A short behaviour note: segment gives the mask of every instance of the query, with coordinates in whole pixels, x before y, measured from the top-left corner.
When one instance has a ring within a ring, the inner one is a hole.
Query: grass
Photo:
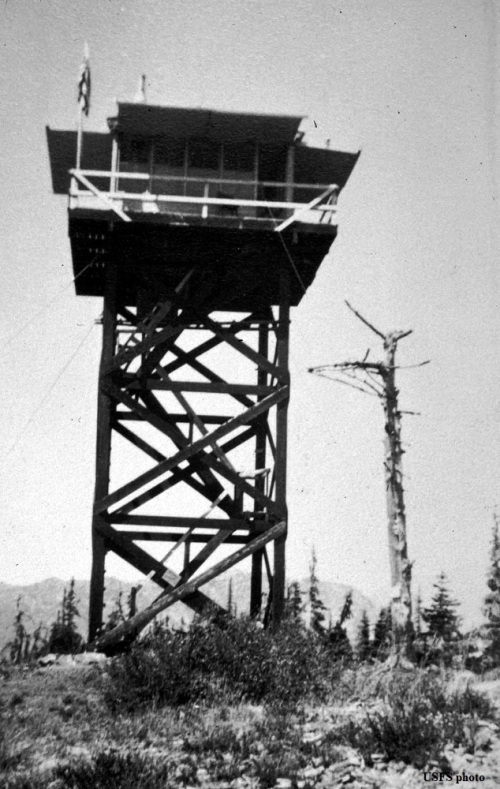
[[[281,776],[292,780],[294,786],[311,787],[310,771],[337,771],[353,752],[369,766],[375,754],[388,764],[402,762],[422,770],[430,763],[447,766],[443,754],[450,745],[474,752],[474,732],[478,719],[494,718],[495,712],[486,698],[469,687],[460,692],[448,693],[446,677],[422,670],[399,672],[364,666],[341,669],[316,651],[303,651],[301,637],[292,632],[288,644],[258,633],[245,654],[242,643],[249,640],[247,624],[215,634],[205,627],[191,639],[181,638],[175,643],[164,633],[136,648],[129,658],[116,659],[104,676],[96,668],[33,670],[12,669],[0,689],[0,784],[7,789],[129,789],[178,789],[182,787],[274,787]],[[247,659],[246,672],[239,673],[243,653]],[[253,684],[260,667],[259,683]]]

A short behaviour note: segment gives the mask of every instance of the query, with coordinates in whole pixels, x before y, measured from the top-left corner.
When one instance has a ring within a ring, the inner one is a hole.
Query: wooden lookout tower
[[[77,295],[104,297],[103,338],[99,378],[96,475],[92,531],[93,557],[91,583],[89,637],[92,641],[102,627],[106,553],[113,552],[156,583],[161,594],[178,588],[185,603],[199,612],[209,600],[193,581],[206,561],[215,575],[251,556],[250,614],[260,613],[264,571],[268,578],[273,622],[279,622],[283,612],[285,581],[287,418],[289,395],[288,359],[290,308],[299,304],[336,236],[336,201],[354,166],[358,155],[305,146],[298,131],[301,117],[246,114],[120,103],[106,133],[83,133],[80,166],[76,169],[77,132],[47,130],[54,193],[69,194],[69,231]],[[166,556],[159,560],[156,542],[169,543]]]

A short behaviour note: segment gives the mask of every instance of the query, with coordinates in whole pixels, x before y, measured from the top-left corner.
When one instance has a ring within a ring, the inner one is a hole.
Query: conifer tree
[[[366,609],[362,613],[362,617],[359,626],[356,647],[357,657],[362,661],[368,660],[371,655],[370,628],[370,623]]]
[[[489,590],[484,600],[483,613],[486,618],[486,632],[489,643],[487,651],[488,655],[496,666],[500,661],[500,547],[499,520],[497,514],[494,512],[492,536],[490,555],[490,564],[487,581],[487,585]]]
[[[287,591],[286,610],[286,614],[287,618],[295,622],[300,622],[303,609],[302,596],[299,583],[295,581],[289,584]]]
[[[429,636],[434,638],[441,639],[447,644],[459,636],[459,625],[460,621],[456,611],[459,603],[451,597],[448,588],[448,582],[445,573],[441,571],[434,586],[435,592],[429,607],[423,609],[422,613],[422,617],[427,626]]]
[[[390,606],[381,609],[380,613],[375,625],[372,643],[372,652],[373,656],[380,660],[385,660],[390,653],[392,637],[392,619]]]
[[[230,578],[228,584],[228,591],[227,608],[227,612],[229,615],[233,615],[234,604],[233,603],[233,591],[232,578]]]
[[[312,631],[318,635],[325,635],[325,630],[324,625],[326,608],[319,596],[319,582],[316,573],[316,568],[317,560],[314,548],[312,554],[310,567],[309,590],[310,612],[310,627]]]
[[[79,651],[83,645],[83,640],[77,629],[76,619],[79,615],[77,604],[74,578],[72,577],[68,591],[64,587],[62,604],[61,609],[58,611],[56,621],[52,625],[50,632],[48,643],[48,649],[52,652],[57,652],[65,654],[73,654]]]
[[[332,628],[331,619],[328,634],[328,643],[334,660],[339,660],[344,663],[352,661],[353,655],[353,651],[344,624],[352,616],[352,590],[349,590],[345,597],[344,602],[339,618]]]

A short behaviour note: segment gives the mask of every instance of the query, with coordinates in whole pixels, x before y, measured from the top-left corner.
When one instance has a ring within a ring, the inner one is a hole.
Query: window
[[[255,146],[250,143],[243,143],[239,144],[231,143],[225,143],[223,151],[224,172],[244,172],[253,174],[255,166]]]
[[[162,138],[157,138],[154,142],[154,166],[174,168],[183,168],[185,157],[185,140]]]
[[[220,145],[214,141],[208,140],[189,140],[188,147],[188,167],[195,169],[211,170],[218,173],[219,169],[220,149]]]

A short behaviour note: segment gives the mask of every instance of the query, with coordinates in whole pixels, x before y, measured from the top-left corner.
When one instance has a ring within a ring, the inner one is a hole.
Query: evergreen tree
[[[319,596],[319,582],[316,573],[316,568],[317,560],[314,548],[312,554],[310,567],[309,590],[310,612],[310,627],[312,631],[318,635],[325,635],[325,630],[324,625],[326,608]]]
[[[372,655],[380,660],[384,660],[389,656],[392,640],[392,619],[390,605],[381,609],[380,613],[375,625],[372,643]]]
[[[50,632],[48,643],[48,651],[66,654],[73,654],[81,650],[83,639],[77,631],[76,619],[79,615],[77,604],[74,577],[70,582],[69,590],[64,589],[61,609],[58,611],[56,621],[52,625]]]
[[[358,630],[356,649],[357,656],[359,660],[364,661],[368,660],[371,656],[370,623],[368,616],[367,611],[363,610],[361,619]]]
[[[490,566],[487,581],[487,585],[489,590],[484,600],[483,613],[486,618],[486,637],[488,641],[487,655],[494,665],[500,664],[500,547],[499,520],[496,512],[493,517],[493,525],[490,555]]]
[[[330,622],[328,634],[328,643],[334,660],[338,660],[344,663],[352,661],[353,655],[353,651],[344,624],[352,616],[352,592],[350,589],[345,598],[342,610],[336,624],[332,627]]]
[[[302,613],[304,608],[302,601],[302,596],[299,583],[295,581],[290,584],[287,589],[286,612],[286,617],[295,622],[300,622]]]
[[[13,640],[7,643],[6,647],[9,651],[9,658],[12,663],[20,664],[25,657],[27,648],[29,649],[29,635],[24,623],[25,613],[21,606],[21,597],[19,596],[16,601],[16,614],[14,620],[14,636]]]
[[[456,612],[459,603],[451,597],[448,588],[448,582],[445,573],[441,572],[434,586],[435,592],[429,607],[422,610],[422,617],[427,626],[429,637],[437,639],[441,639],[446,644],[451,642],[459,636],[459,618]]]

